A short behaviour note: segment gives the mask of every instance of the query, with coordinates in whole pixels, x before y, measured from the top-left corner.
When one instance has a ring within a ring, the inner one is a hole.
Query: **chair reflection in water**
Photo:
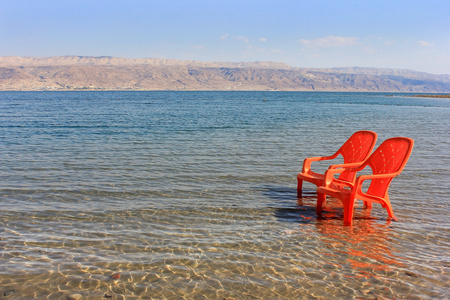
[[[326,194],[338,199],[343,202],[344,218],[344,225],[352,225],[353,213],[354,205],[356,200],[362,200],[366,208],[371,209],[373,203],[380,203],[382,207],[386,209],[389,216],[392,220],[397,220],[393,212],[389,198],[388,193],[389,186],[393,178],[400,174],[405,166],[410,156],[414,143],[413,139],[402,137],[386,139],[363,163],[358,166],[341,166],[338,168],[331,168],[326,171],[323,182],[317,189],[317,204],[316,211],[319,216],[322,212],[322,208],[326,198]],[[347,172],[356,176],[358,172],[368,170],[372,174],[357,176],[355,180],[347,180],[340,178],[335,178],[335,174],[341,174]],[[363,191],[363,182],[370,181],[366,191]]]
[[[313,162],[329,160],[333,160],[341,155],[347,167],[352,167],[359,166],[364,160],[368,158],[375,145],[377,138],[377,133],[370,131],[357,131],[331,156],[310,157],[304,160],[303,165],[302,172],[297,175],[297,179],[298,183],[297,188],[297,193],[298,197],[302,197],[302,191],[303,181],[306,181],[315,184],[317,187],[323,185],[324,175],[312,171],[311,166]],[[350,170],[344,170],[340,175],[338,179],[353,182],[355,176],[355,172],[349,169]],[[341,167],[343,166],[340,164],[330,165],[329,169],[333,169]]]
[[[382,224],[371,218],[364,218],[359,223],[360,226],[343,226],[337,219],[329,219],[330,215],[326,221],[316,222],[316,228],[319,233],[318,237],[323,243],[325,248],[321,255],[328,255],[333,256],[328,263],[335,263],[340,268],[344,262],[349,265],[355,272],[349,273],[346,277],[364,278],[379,277],[383,272],[390,271],[392,267],[405,267],[404,263],[398,259],[398,251],[393,243],[390,242],[392,236],[390,226],[391,220],[387,220],[386,224]],[[327,213],[333,215],[337,214],[337,210],[332,210]],[[344,254],[336,256],[337,253]]]

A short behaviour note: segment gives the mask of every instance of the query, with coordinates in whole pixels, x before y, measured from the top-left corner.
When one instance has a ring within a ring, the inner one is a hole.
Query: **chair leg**
[[[344,221],[344,226],[352,226],[353,215],[354,205],[354,199],[351,199],[343,201],[344,215],[343,217]]]
[[[398,220],[395,216],[392,208],[390,203],[389,196],[386,196],[384,205],[383,203],[382,206],[382,207],[386,208],[388,214],[391,219],[395,221],[399,221]]]
[[[303,181],[302,179],[298,179],[297,192],[297,196],[300,197],[302,196],[302,189]]]
[[[372,202],[370,201],[364,201],[364,207],[369,210],[373,209],[372,208]]]
[[[386,205],[386,209],[389,216],[392,220],[397,221],[398,221],[397,217],[395,216],[392,208],[390,204],[388,202]]]
[[[326,198],[326,194],[318,193],[317,191],[317,201],[316,210],[316,214],[320,215],[322,212],[323,203],[325,202]]]

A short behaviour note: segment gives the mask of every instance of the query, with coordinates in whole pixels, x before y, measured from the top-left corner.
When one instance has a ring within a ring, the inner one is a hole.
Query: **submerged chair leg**
[[[372,208],[372,202],[368,201],[364,201],[364,207],[369,210],[373,209]]]
[[[388,196],[385,200],[387,200],[386,204],[383,206],[385,207],[390,218],[395,221],[399,221],[398,220],[395,216],[392,208],[389,201],[389,200]]]
[[[344,221],[344,226],[352,226],[353,215],[354,205],[354,199],[350,199],[343,201],[344,215],[343,217]]]
[[[316,210],[316,214],[320,215],[322,212],[322,208],[324,203],[326,199],[326,195],[325,194],[317,193],[317,201]]]
[[[303,181],[302,179],[298,179],[297,192],[297,196],[300,197],[302,196],[302,189]]]
[[[372,202],[370,201],[363,201],[364,207],[363,215],[364,213],[364,218],[370,218],[371,214],[372,206]]]

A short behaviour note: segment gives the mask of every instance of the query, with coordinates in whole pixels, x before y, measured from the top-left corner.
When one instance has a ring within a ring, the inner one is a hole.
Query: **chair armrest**
[[[358,162],[360,163],[354,163],[342,164],[334,165],[330,166],[328,170],[325,172],[324,179],[324,184],[325,186],[329,186],[333,181],[347,186],[352,188],[356,185],[352,182],[350,182],[343,180],[337,179],[333,176],[336,174],[342,173],[343,171],[350,170],[357,172],[363,169],[364,169],[363,162]]]
[[[334,177],[335,173],[336,174],[342,173],[345,169],[341,168],[337,169],[329,169],[325,172],[324,177],[324,186],[329,186],[333,180],[337,180]]]
[[[384,198],[377,196],[368,194],[362,191],[362,186],[363,182],[367,180],[378,179],[382,179],[393,178],[397,176],[399,174],[395,173],[388,173],[384,174],[363,175],[362,175],[356,178],[355,183],[355,188],[356,188],[355,192],[358,193],[362,194],[366,197],[372,198],[376,200],[381,203],[385,203],[385,202]]]
[[[384,174],[380,174],[366,175],[362,175],[356,178],[355,182],[355,186],[358,186],[360,182],[362,184],[363,181],[368,180],[374,179],[391,178],[395,177],[399,174],[395,173],[388,173]]]
[[[381,204],[384,208],[386,204],[386,202],[385,198],[365,193],[362,189],[362,183],[367,180],[375,179],[388,178],[393,178],[399,174],[393,173],[388,173],[386,174],[365,175],[362,175],[356,178],[355,183],[355,193],[358,194],[363,195],[366,199],[364,200],[367,200],[367,198],[371,199],[376,202],[381,203]]]
[[[305,159],[303,163],[302,173],[307,173],[311,170],[311,166],[312,162],[319,161],[327,160],[331,160],[337,157],[339,155],[336,153],[330,156],[327,156],[311,157]]]
[[[334,165],[330,165],[329,168],[330,169],[345,168],[343,169],[348,168],[355,168],[360,166],[364,162],[359,162],[355,163],[339,164]]]

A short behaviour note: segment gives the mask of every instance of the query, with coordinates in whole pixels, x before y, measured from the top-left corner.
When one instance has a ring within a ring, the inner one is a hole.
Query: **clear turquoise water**
[[[84,299],[98,299],[107,296],[117,299],[443,299],[450,296],[449,143],[450,100],[445,99],[413,98],[395,94],[282,92],[0,92],[0,299],[64,299],[71,294],[82,294]],[[332,154],[355,130],[375,130],[379,135],[377,145],[391,136],[407,136],[416,140],[413,153],[403,173],[391,183],[390,197],[399,222],[387,222],[387,212],[376,204],[369,218],[361,208],[357,210],[353,227],[342,227],[342,211],[336,201],[331,201],[323,218],[318,219],[315,213],[315,186],[305,183],[305,195],[299,200],[296,194],[296,176],[305,157]],[[121,278],[114,280],[109,277],[118,271]]]

